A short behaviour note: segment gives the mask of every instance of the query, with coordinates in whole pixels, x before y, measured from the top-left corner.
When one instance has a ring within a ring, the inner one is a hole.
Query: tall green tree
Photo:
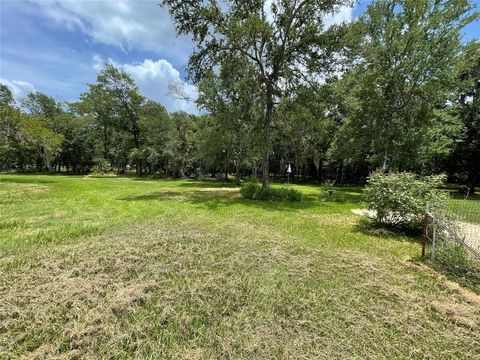
[[[200,133],[203,137],[200,142],[200,156],[202,156],[202,162],[212,170],[216,171],[223,166],[226,179],[228,175],[228,167],[233,164],[235,171],[235,181],[239,183],[241,169],[249,166],[253,160],[251,154],[260,151],[262,146],[258,146],[263,140],[255,130],[258,126],[258,120],[262,118],[262,101],[258,100],[263,95],[259,92],[255,79],[255,68],[239,56],[220,69],[218,73],[211,72],[202,79],[199,84],[199,96],[196,102],[212,116],[204,118],[203,127]]]
[[[196,130],[195,117],[184,112],[176,112],[169,115],[168,139],[165,144],[163,153],[167,160],[167,168],[170,173],[176,177],[185,177],[189,168],[191,168],[193,156],[195,132]]]
[[[88,115],[81,115],[77,114],[71,109],[58,116],[58,133],[62,135],[63,139],[60,150],[56,158],[55,163],[61,170],[61,166],[66,167],[67,171],[71,171],[75,173],[87,173],[93,168],[95,156],[95,137],[92,117]]]
[[[119,171],[123,171],[126,165],[126,159],[131,152],[133,148],[138,150],[141,146],[140,142],[141,138],[139,121],[140,117],[140,110],[144,98],[139,94],[137,86],[131,76],[110,64],[107,64],[98,74],[96,83],[89,85],[89,91],[81,95],[81,99],[84,111],[93,115],[96,121],[96,125],[101,132],[103,145],[103,155],[105,160],[109,160],[115,163]],[[137,162],[136,167],[138,172],[141,168],[141,164]]]
[[[24,109],[30,114],[36,116],[41,116],[48,120],[53,125],[54,118],[61,113],[61,109],[59,105],[56,100],[49,96],[38,91],[35,92],[30,92],[26,97],[21,100],[21,104]]]
[[[460,175],[465,177],[465,184],[469,189],[470,193],[474,193],[480,181],[480,41],[474,41],[466,46],[460,71],[461,90],[458,113],[463,125],[463,129],[460,141],[457,144],[451,158],[453,171]]]
[[[20,149],[23,150],[24,161],[30,159],[35,162],[36,170],[41,172],[50,170],[50,167],[53,161],[60,150],[63,139],[63,136],[55,132],[49,128],[47,118],[41,116],[21,114],[19,118],[19,126],[18,141],[20,145]]]
[[[438,110],[442,109],[455,87],[455,67],[461,57],[461,30],[477,17],[470,0],[383,0],[371,3],[366,12],[351,29],[359,36],[355,38],[357,51],[353,62],[354,68],[345,74],[341,81],[347,109],[346,116],[336,138],[335,145],[339,152],[356,159],[367,159],[367,163],[373,168],[400,170],[416,170],[432,159],[422,155],[434,148],[443,149],[448,145],[448,137],[444,138],[446,144],[431,143],[443,139],[433,136],[443,132],[434,129],[456,129],[450,117],[438,116]]]
[[[139,124],[140,128],[141,140],[142,147],[137,151],[135,151],[133,155],[141,158],[141,162],[149,173],[151,174],[160,169],[165,165],[165,157],[163,153],[164,148],[168,140],[169,132],[169,114],[163,105],[151,100],[147,100],[142,105],[140,113],[140,120]]]
[[[0,83],[0,170],[8,169],[14,167],[16,162],[15,149],[16,151],[18,128],[18,120],[21,112],[15,108],[15,103],[11,90],[5,85]]]
[[[326,84],[321,86],[311,87],[304,87],[297,90],[295,94],[281,103],[277,115],[277,124],[282,130],[279,138],[277,155],[279,152],[282,173],[290,163],[298,176],[301,170],[306,174],[309,166],[313,165],[315,169],[314,176],[321,181],[323,177],[323,169],[328,159],[328,151],[336,129],[336,123],[333,111],[332,93],[330,85]]]
[[[337,34],[331,29],[325,32],[324,16],[334,12],[336,8],[350,2],[343,0],[330,0],[326,1],[312,0],[277,1],[255,0],[234,0],[227,3],[221,3],[213,0],[208,2],[200,1],[163,0],[162,4],[168,8],[174,21],[179,34],[192,34],[196,49],[190,58],[188,68],[190,79],[197,83],[209,73],[226,66],[240,57],[251,64],[255,70],[254,77],[257,89],[261,93],[262,115],[258,120],[257,131],[261,133],[262,141],[262,178],[264,187],[268,187],[270,171],[269,163],[272,145],[272,129],[275,110],[280,99],[290,92],[300,83],[314,79],[326,73],[333,63],[334,57],[330,55],[336,48]]]
[[[98,78],[97,79],[98,83],[94,84],[89,84],[89,91],[80,95],[80,103],[76,105],[81,114],[90,114],[94,119],[94,126],[100,136],[99,136],[102,147],[102,155],[104,160],[109,161],[111,160],[110,152],[111,138],[114,127],[114,100],[110,93],[104,90]]]

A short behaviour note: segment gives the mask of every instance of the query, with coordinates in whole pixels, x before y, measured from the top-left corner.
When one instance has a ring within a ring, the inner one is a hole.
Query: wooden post
[[[423,225],[422,247],[422,258],[424,258],[426,254],[426,247],[428,239],[428,231],[429,219],[429,215],[427,211],[424,216]]]
[[[433,231],[432,246],[431,256],[433,260],[435,254],[436,238],[436,226],[434,223],[433,227]]]

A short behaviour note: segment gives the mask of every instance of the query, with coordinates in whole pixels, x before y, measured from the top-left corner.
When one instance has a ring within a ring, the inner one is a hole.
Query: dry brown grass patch
[[[143,357],[154,354],[160,358],[345,358],[352,354],[360,358],[380,358],[382,353],[400,357],[414,350],[432,357],[447,353],[452,349],[442,350],[442,342],[456,341],[454,351],[466,350],[465,354],[471,356],[478,354],[478,324],[464,321],[471,314],[478,315],[473,305],[447,287],[436,289],[443,283],[419,283],[417,276],[405,271],[405,264],[400,261],[354,251],[333,252],[328,248],[303,246],[293,235],[287,242],[268,225],[234,228],[243,232],[234,238],[193,227],[181,228],[160,224],[156,227],[140,225],[108,237],[97,237],[83,243],[59,246],[39,253],[36,257],[0,273],[0,296],[4,301],[0,309],[0,357],[61,358]],[[448,301],[458,309],[452,314],[441,309]],[[428,340],[418,345],[417,340],[424,337]],[[432,319],[433,312],[442,320]]]

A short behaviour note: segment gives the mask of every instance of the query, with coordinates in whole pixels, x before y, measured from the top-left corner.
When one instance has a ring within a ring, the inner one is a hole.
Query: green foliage
[[[13,95],[10,89],[4,84],[0,83],[0,108],[3,112],[6,109],[13,107],[14,103]]]
[[[255,196],[260,187],[257,183],[247,183],[241,186],[240,192],[243,198],[248,199],[255,199]]]
[[[434,260],[432,260],[434,264],[439,270],[455,279],[457,281],[465,285],[474,287],[478,291],[480,291],[480,262],[471,259],[466,251],[461,245],[453,243],[444,243],[436,248]]]
[[[96,173],[102,174],[108,172],[110,168],[110,166],[109,162],[105,159],[101,157],[94,159],[94,166],[93,170],[95,174]]]
[[[379,225],[385,226],[386,225],[401,227],[419,228],[421,224],[427,205],[432,210],[443,206],[447,199],[447,195],[443,192],[437,189],[446,178],[442,175],[428,176],[422,177],[412,173],[406,172],[394,172],[385,174],[379,170],[370,174],[367,185],[364,192],[364,203],[366,207],[374,213],[374,221]]]
[[[204,109],[209,111],[211,115],[200,118],[197,137],[197,151],[196,156],[203,172],[209,172],[214,173],[220,170],[224,171],[229,168],[234,168],[237,184],[240,180],[240,172],[255,163],[255,153],[258,153],[259,148],[255,130],[256,123],[261,113],[260,105],[258,100],[260,95],[256,90],[255,83],[250,73],[251,69],[244,63],[238,61],[235,71],[223,71],[219,75],[211,74],[199,83],[200,94],[197,101]]]
[[[89,85],[89,91],[81,95],[81,103],[78,108],[86,114],[92,115],[95,120],[95,125],[98,129],[99,138],[103,148],[103,157],[115,164],[120,173],[125,170],[132,148],[140,148],[140,117],[141,109],[144,99],[139,93],[136,84],[130,75],[108,63],[99,73],[95,83]],[[140,168],[140,163],[136,162],[137,172]]]
[[[472,4],[468,1],[400,0],[372,1],[366,11],[352,27],[352,49],[354,64],[339,81],[339,89],[345,109],[345,117],[335,138],[332,154],[335,158],[370,164],[374,168],[417,171],[434,168],[434,160],[445,157],[453,148],[451,139],[459,136],[458,120],[439,115],[451,93],[455,93],[456,85],[454,68],[462,58],[461,30],[467,24],[473,21],[477,15],[472,9]]]
[[[88,116],[77,116],[70,111],[58,114],[55,121],[57,125],[56,132],[60,133],[63,137],[59,152],[54,160],[54,164],[58,165],[62,165],[66,167],[68,171],[75,173],[87,173],[91,171],[94,164],[96,146],[95,137],[95,132],[93,128],[93,119]]]
[[[138,176],[146,174],[173,177],[188,177],[220,174],[226,178],[233,173],[237,182],[246,177],[261,177],[266,188],[270,175],[285,177],[288,163],[293,167],[292,179],[315,180],[335,179],[337,184],[364,182],[370,170],[409,171],[424,174],[447,172],[450,178],[468,184],[472,192],[480,179],[479,114],[480,46],[478,41],[461,44],[461,29],[477,17],[470,1],[398,0],[375,1],[352,23],[325,27],[325,14],[334,13],[351,2],[345,0],[263,1],[248,2],[236,0],[228,2],[164,0],[179,33],[193,35],[195,48],[188,65],[189,78],[199,90],[196,100],[186,94],[183,81],[168,87],[172,94],[195,102],[205,114],[197,116],[182,112],[170,113],[160,104],[144,98],[139,92],[133,76],[107,63],[77,103],[62,103],[37,91],[16,102],[6,84],[0,86],[0,170],[89,172],[102,157],[110,170],[119,174],[135,168]]]
[[[262,138],[258,151],[262,158],[262,178],[264,187],[269,187],[270,163],[274,127],[274,116],[280,100],[288,98],[293,90],[305,83],[304,71],[308,67],[309,77],[330,76],[329,70],[333,70],[335,61],[334,51],[342,47],[336,27],[326,28],[324,21],[326,13],[335,13],[339,7],[350,5],[348,0],[333,0],[329,1],[307,0],[299,2],[281,1],[271,3],[260,1],[245,3],[244,1],[236,0],[222,6],[215,1],[207,2],[187,2],[180,0],[163,0],[162,4],[167,7],[175,24],[177,33],[181,35],[192,35],[196,48],[189,61],[188,70],[190,78],[197,84],[210,78],[212,73],[218,72],[220,77],[224,79],[240,76],[251,81],[249,92],[260,95],[255,99],[260,112],[253,118],[257,132]],[[217,97],[220,103],[232,101],[241,97],[242,91],[228,91]],[[220,88],[231,90],[233,88],[224,82]],[[265,13],[271,13],[271,20]]]
[[[474,193],[476,187],[480,182],[480,41],[473,41],[464,48],[464,56],[458,74],[460,82],[460,104],[455,109],[462,123],[463,127],[459,141],[456,142],[455,150],[450,158],[451,172],[470,188],[470,193]]]
[[[305,87],[298,89],[295,97],[285,99],[280,103],[275,116],[275,123],[283,130],[278,134],[279,139],[278,143],[275,143],[275,156],[281,163],[289,163],[294,158],[296,168],[303,168],[313,163],[315,171],[319,175],[320,171],[327,160],[327,151],[331,144],[337,125],[335,113],[335,105],[332,98],[333,90],[330,85],[319,87]]]
[[[240,192],[243,198],[248,199],[254,200],[269,201],[301,201],[303,196],[301,192],[297,190],[292,188],[279,187],[275,187],[263,188],[260,184],[254,183],[247,183],[241,187]]]
[[[35,116],[39,116],[43,117],[49,121],[52,126],[54,124],[55,118],[61,111],[60,107],[56,100],[49,96],[40,92],[36,91],[28,94],[25,98],[20,101],[22,106],[26,111],[28,113]]]
[[[45,117],[25,115],[22,114],[20,118],[19,125],[21,144],[26,153],[30,154],[31,161],[35,163],[38,171],[44,171],[50,166],[55,157],[59,152],[63,140],[63,136],[55,132],[48,127],[48,121]]]

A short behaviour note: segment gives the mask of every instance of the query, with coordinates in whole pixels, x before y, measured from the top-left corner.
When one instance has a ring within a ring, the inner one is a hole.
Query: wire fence
[[[429,209],[427,205],[424,221],[424,239],[422,253],[423,256],[435,257],[435,253],[438,248],[446,243],[455,243],[462,246],[470,256],[471,258],[480,260],[480,201],[472,199],[468,195],[460,199],[451,199],[446,207],[439,209]]]

